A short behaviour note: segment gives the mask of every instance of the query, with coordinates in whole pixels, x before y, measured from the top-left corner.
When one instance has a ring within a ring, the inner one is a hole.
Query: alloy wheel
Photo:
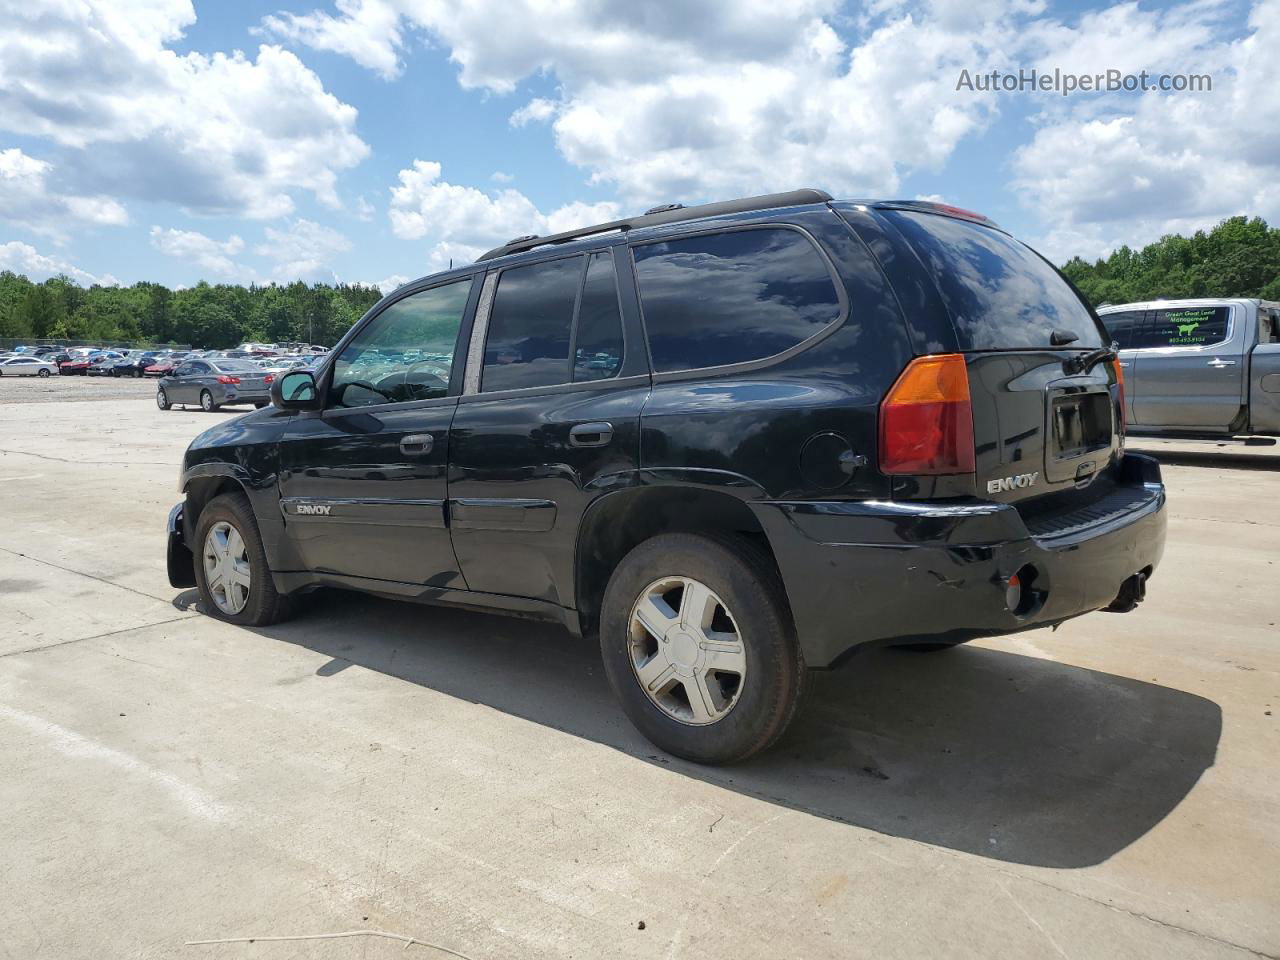
[[[674,576],[655,581],[642,591],[632,610],[629,623],[629,653],[635,676],[650,701],[670,717],[688,725],[705,725],[719,721],[733,709],[744,686],[747,668],[745,647],[733,615],[721,599],[703,583],[691,578]]]
[[[217,607],[226,614],[234,615],[242,611],[247,603],[251,584],[251,568],[244,541],[237,529],[226,521],[219,521],[210,528],[205,539],[203,554],[205,578],[209,593]]]

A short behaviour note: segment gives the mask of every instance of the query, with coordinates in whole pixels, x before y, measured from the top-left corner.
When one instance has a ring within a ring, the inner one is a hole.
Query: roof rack
[[[621,231],[695,219],[789,206],[828,202],[833,198],[824,191],[812,188],[803,189],[688,207],[672,204],[656,207],[642,215],[541,237],[531,236],[519,237],[480,256],[478,262],[529,250],[539,246],[564,243],[581,238],[617,230]]]

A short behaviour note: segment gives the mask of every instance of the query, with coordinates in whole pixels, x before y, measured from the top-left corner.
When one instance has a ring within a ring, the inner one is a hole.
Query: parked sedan
[[[46,377],[59,372],[57,367],[54,363],[40,359],[34,356],[19,355],[0,362],[0,376],[35,376]]]
[[[274,377],[250,361],[233,359],[191,359],[182,362],[176,369],[161,379],[157,392],[156,403],[161,410],[168,410],[174,404],[190,405],[199,404],[205,411],[212,411],[223,405],[251,403],[257,408],[269,404],[269,390]]]
[[[64,375],[84,375],[91,362],[91,357],[86,354],[72,354],[68,360],[62,362],[59,366],[60,372]]]
[[[130,377],[141,378],[144,374],[145,369],[156,362],[159,355],[153,351],[134,351],[118,361],[112,366],[111,375],[115,377]]]
[[[112,376],[112,370],[116,362],[123,358],[122,354],[111,351],[106,351],[93,356],[90,360],[89,366],[84,371],[87,376]]]
[[[164,377],[170,375],[179,365],[182,361],[169,356],[156,358],[154,362],[144,368],[144,374],[148,377]]]

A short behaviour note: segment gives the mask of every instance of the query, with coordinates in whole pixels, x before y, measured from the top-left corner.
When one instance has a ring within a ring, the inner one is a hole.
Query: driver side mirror
[[[295,370],[286,372],[272,381],[270,392],[272,404],[281,409],[290,410],[319,410],[323,406],[319,389],[312,371]]]

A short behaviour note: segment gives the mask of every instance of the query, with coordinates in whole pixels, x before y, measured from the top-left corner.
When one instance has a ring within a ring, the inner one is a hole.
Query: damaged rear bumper
[[[954,642],[1046,626],[1102,608],[1132,609],[1131,597],[1160,562],[1166,536],[1165,491],[1156,461],[1131,454],[1126,459],[1123,484],[1096,505],[1069,515],[1028,523],[1012,505],[981,502],[956,503],[837,501],[766,502],[754,504],[779,564],[806,660],[812,667],[828,666],[857,645],[903,641]]]

